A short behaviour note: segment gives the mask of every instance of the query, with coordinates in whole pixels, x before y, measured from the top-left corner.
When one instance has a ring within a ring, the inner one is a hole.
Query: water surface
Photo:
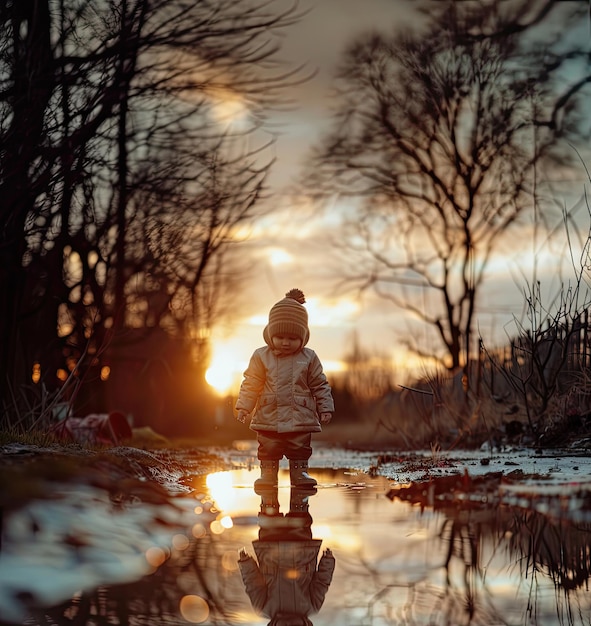
[[[276,553],[289,548],[279,545],[286,537],[304,547],[321,543],[317,557],[330,548],[336,560],[335,572],[319,612],[309,616],[315,626],[377,626],[399,624],[418,626],[508,625],[591,625],[591,596],[589,589],[591,554],[589,485],[583,480],[570,484],[523,487],[493,473],[484,477],[470,477],[467,472],[406,484],[355,469],[311,469],[318,482],[317,491],[303,495],[290,489],[288,470],[281,469],[276,503],[269,507],[269,493],[255,493],[253,486],[259,470],[239,469],[192,477],[191,494],[179,497],[176,511],[157,503],[138,502],[125,513],[118,504],[80,490],[5,519],[2,559],[14,559],[10,579],[21,576],[23,586],[32,569],[25,569],[28,559],[47,551],[35,572],[44,583],[63,581],[60,603],[56,606],[49,591],[41,597],[40,589],[57,589],[45,583],[29,596],[22,592],[19,599],[33,607],[26,626],[73,624],[84,626],[103,624],[149,625],[216,624],[262,626],[270,622],[254,610],[237,567],[240,549],[255,556],[254,543],[262,537],[277,542]],[[73,578],[104,572],[107,583],[64,596]],[[123,564],[148,562],[150,573],[139,580],[122,577]],[[51,537],[66,537],[72,549],[68,553],[38,544],[42,532]],[[37,542],[17,549],[17,539],[35,518]],[[157,516],[159,529],[132,545],[134,527],[152,525]],[[106,551],[90,546],[90,532],[100,529]],[[286,577],[296,580],[300,574],[288,571]]]
[[[308,500],[313,538],[322,540],[322,548],[331,548],[336,558],[335,573],[322,609],[310,619],[318,626],[328,625],[437,624],[591,624],[591,596],[588,585],[591,546],[588,524],[568,521],[567,509],[561,520],[535,511],[528,501],[520,505],[499,505],[497,499],[484,496],[470,497],[469,488],[453,487],[448,477],[447,491],[436,488],[437,481],[418,485],[399,485],[387,479],[353,471],[314,470],[320,486]],[[252,554],[252,541],[258,538],[261,499],[251,487],[258,473],[241,469],[209,476],[207,493],[234,522],[223,534],[224,550],[234,554],[243,546]],[[252,614],[237,571],[232,569],[225,575],[234,581],[238,605],[234,619],[240,623],[265,624],[269,622]],[[279,499],[281,511],[287,514],[290,504],[289,476],[286,471],[280,474]]]

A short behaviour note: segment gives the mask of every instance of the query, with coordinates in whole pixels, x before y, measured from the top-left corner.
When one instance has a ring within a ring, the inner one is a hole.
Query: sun
[[[227,370],[222,363],[213,364],[207,370],[205,376],[207,383],[217,391],[221,393],[229,391],[232,385],[232,373]]]
[[[240,383],[244,365],[237,357],[235,348],[229,345],[219,344],[214,344],[212,360],[206,372],[205,377],[207,383],[220,395],[225,396],[236,391]]]

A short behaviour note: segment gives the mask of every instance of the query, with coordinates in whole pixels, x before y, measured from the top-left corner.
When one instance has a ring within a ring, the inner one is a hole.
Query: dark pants
[[[270,518],[273,523],[264,528],[260,528],[258,537],[260,541],[277,542],[312,541],[311,520],[310,514],[301,518],[284,517]],[[293,523],[300,521],[299,525]]]
[[[258,460],[281,460],[284,456],[291,460],[308,460],[312,454],[311,439],[311,432],[293,432],[279,433],[272,431],[257,431],[258,449]]]

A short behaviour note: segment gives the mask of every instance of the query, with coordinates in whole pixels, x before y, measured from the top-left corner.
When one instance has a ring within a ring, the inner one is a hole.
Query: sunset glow
[[[269,259],[270,263],[274,266],[286,264],[293,262],[293,257],[288,252],[283,249],[279,248],[272,248],[268,250]]]
[[[244,100],[239,94],[228,89],[225,90],[220,88],[218,91],[210,90],[212,98],[212,109],[214,117],[218,123],[224,125],[245,126],[249,116],[249,110]]]
[[[233,480],[231,472],[217,472],[208,475],[206,479],[206,483],[212,498],[219,509],[223,511],[227,511],[232,508],[234,497]]]
[[[208,384],[215,389],[217,393],[223,396],[229,393],[236,388],[240,384],[240,380],[243,369],[240,364],[236,359],[236,356],[229,344],[214,344],[212,361],[206,372],[205,377]]]
[[[264,309],[261,312],[246,318],[241,323],[237,323],[231,336],[219,336],[214,332],[211,338],[211,360],[205,376],[208,384],[221,396],[237,394],[243,375],[253,351],[264,344],[262,334],[268,320],[268,310]],[[323,300],[310,296],[305,305],[308,311],[311,336],[309,346],[318,353],[326,373],[341,372],[347,368],[344,359],[348,346],[342,342],[338,353],[326,351],[323,346],[327,328],[332,333],[340,329],[346,334],[359,310],[359,303],[351,299],[335,300]],[[285,259],[280,249],[275,249],[279,259]],[[271,301],[262,305],[270,307],[275,303]]]
[[[359,311],[359,303],[353,300],[348,299],[344,299],[333,301],[327,301],[323,302],[316,298],[311,298],[306,302],[309,318],[309,323],[311,327],[315,327],[331,326],[335,324],[345,325],[351,321]]]
[[[359,303],[353,300],[347,299],[322,301],[315,297],[307,297],[305,305],[308,312],[309,326],[312,332],[317,328],[338,325],[345,327],[349,325],[359,311]],[[249,317],[247,323],[251,325],[258,326],[262,329],[266,326],[268,319],[268,311]],[[269,308],[275,303],[271,302]]]
[[[211,363],[205,374],[206,382],[221,396],[236,395],[238,391],[243,377],[243,373],[248,364],[249,354],[247,349],[241,346],[239,342],[213,342],[212,350],[213,354]],[[334,359],[324,359],[323,364],[324,371],[328,374],[345,371],[347,367],[345,361]]]

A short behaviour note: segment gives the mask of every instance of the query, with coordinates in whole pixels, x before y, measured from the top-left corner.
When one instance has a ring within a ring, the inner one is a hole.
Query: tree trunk
[[[45,111],[52,92],[54,83],[52,53],[50,42],[50,14],[48,0],[20,0],[9,5],[12,32],[10,84],[12,88],[11,106],[12,120],[3,148],[4,153],[0,167],[2,182],[0,186],[1,207],[0,212],[0,328],[2,338],[0,352],[0,397],[2,404],[2,426],[7,426],[6,406],[12,404],[13,395],[19,395],[21,386],[29,384],[32,365],[28,360],[31,350],[26,334],[22,332],[22,320],[29,312],[23,295],[27,271],[23,266],[23,257],[26,247],[26,233],[27,221],[34,212],[41,172],[40,158]]]

